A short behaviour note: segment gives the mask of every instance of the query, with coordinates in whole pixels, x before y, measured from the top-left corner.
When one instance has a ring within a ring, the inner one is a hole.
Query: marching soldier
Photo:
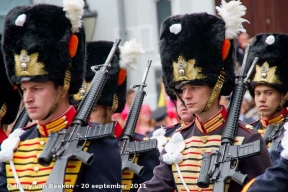
[[[270,33],[268,34],[260,34],[256,35],[252,43],[250,56],[253,57],[258,56],[259,60],[256,66],[254,77],[251,83],[250,92],[254,97],[256,105],[261,115],[261,119],[256,124],[258,129],[263,130],[265,136],[265,129],[269,124],[274,130],[278,128],[278,132],[272,132],[269,149],[272,162],[273,162],[273,167],[267,169],[264,174],[254,179],[243,188],[243,192],[252,192],[256,191],[267,192],[274,192],[286,191],[288,190],[287,179],[287,170],[288,160],[287,149],[288,151],[287,142],[288,140],[286,132],[285,134],[287,123],[287,94],[288,90],[287,86],[288,82],[287,73],[287,68],[286,64],[288,61],[287,57],[288,51],[288,34],[283,34]],[[277,123],[278,126],[274,128]]]
[[[233,89],[235,84],[234,65],[235,67],[235,44],[234,39],[240,31],[245,31],[242,25],[243,19],[241,18],[245,13],[246,8],[238,1],[231,1],[228,3],[222,0],[222,6],[217,8],[221,18],[205,13],[198,13],[173,16],[165,20],[162,26],[160,37],[160,52],[163,71],[163,77],[170,88],[184,101],[189,113],[195,114],[195,122],[190,126],[181,128],[172,137],[163,150],[160,163],[154,170],[154,175],[152,179],[144,183],[144,187],[138,190],[142,192],[155,191],[160,191],[173,192],[174,190],[181,191],[203,191],[196,184],[198,179],[202,162],[202,154],[206,152],[210,153],[212,149],[218,149],[221,144],[221,137],[226,119],[227,111],[225,107],[219,104],[220,96],[229,95]],[[252,129],[247,129],[244,123],[239,122],[234,145],[244,144],[261,139],[261,155],[245,158],[239,162],[239,171],[244,174],[247,174],[249,180],[263,173],[267,167],[271,165],[269,154],[260,134]],[[232,180],[226,183],[226,190],[233,192],[241,191],[242,186]],[[213,191],[213,183],[205,191]]]
[[[17,87],[13,87],[9,81],[6,72],[4,64],[3,57],[1,49],[0,48],[0,100],[0,145],[7,137],[7,136],[4,129],[4,125],[6,126],[10,124],[15,120],[18,110],[20,103],[21,97],[17,89]],[[0,47],[1,48],[1,44],[2,36],[0,33]]]
[[[8,138],[6,143],[12,144],[12,150],[9,145],[5,147],[6,151],[13,150],[13,144],[17,148],[16,152],[7,158],[8,162],[2,163],[0,175],[0,191],[22,191],[27,190],[40,191],[44,188],[51,187],[45,185],[56,161],[45,167],[39,164],[37,158],[42,151],[48,139],[48,135],[52,132],[57,132],[70,126],[76,113],[75,108],[69,104],[68,95],[77,93],[84,79],[86,50],[85,45],[85,35],[81,20],[84,4],[83,0],[63,0],[64,8],[52,5],[44,4],[17,7],[12,9],[5,18],[3,40],[3,52],[6,68],[10,81],[20,86],[23,92],[23,100],[29,116],[36,124],[13,133],[14,138]],[[112,137],[88,142],[84,149],[91,154],[95,154],[95,158],[89,167],[76,159],[70,160],[67,165],[64,186],[70,187],[64,191],[102,191],[103,185],[120,185],[113,188],[106,187],[104,191],[121,191],[121,161],[118,144],[116,138]],[[14,142],[18,135],[20,139],[19,144]]]
[[[288,114],[287,108],[288,104],[287,99],[288,101],[288,80],[286,72],[286,65],[287,61],[286,56],[288,53],[288,49],[285,49],[285,42],[288,42],[288,35],[284,34],[259,34],[254,39],[249,56],[248,60],[251,64],[255,56],[260,58],[254,72],[250,85],[250,92],[255,101],[255,103],[261,116],[260,119],[252,124],[265,137],[264,139],[267,143],[271,156],[272,162],[279,158],[279,153],[278,155],[272,151],[277,149],[283,136],[284,131],[283,126],[286,120],[285,120]],[[265,134],[264,133],[269,126],[269,131]],[[274,130],[280,129],[277,131]]]
[[[125,107],[127,87],[127,68],[136,68],[138,55],[143,52],[141,46],[134,40],[126,42],[117,50],[109,70],[109,77],[98,101],[94,107],[90,117],[90,123],[92,127],[101,124],[111,123],[111,116],[115,113],[121,113]],[[141,153],[136,157],[134,163],[144,167],[144,172],[141,176],[135,175],[132,171],[126,170],[123,172],[122,179],[123,191],[128,191],[132,192],[137,191],[139,185],[144,182],[152,178],[153,174],[153,170],[155,166],[159,165],[159,159],[160,153],[156,150],[152,151]],[[96,41],[94,42],[87,42],[87,56],[86,67],[85,82],[80,90],[84,91],[88,89],[91,81],[95,73],[90,68],[94,66],[99,66],[104,63],[113,45],[113,42],[107,41]],[[123,129],[118,121],[115,126],[115,133],[116,138],[120,139]],[[136,133],[134,137],[134,141],[143,141],[144,137],[143,135]],[[73,96],[74,102],[82,99],[80,93]],[[112,151],[106,151],[107,155]],[[124,54],[120,54],[123,50]],[[132,57],[136,60],[131,60]]]

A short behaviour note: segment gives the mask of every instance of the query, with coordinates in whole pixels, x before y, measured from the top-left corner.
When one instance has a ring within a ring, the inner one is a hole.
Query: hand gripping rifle
[[[245,73],[248,54],[250,49],[250,45],[246,45],[245,54],[240,74],[237,78],[235,87],[230,105],[230,109],[228,112],[227,118],[221,140],[221,145],[218,150],[212,150],[210,154],[204,152],[202,159],[203,160],[198,180],[197,185],[202,188],[208,188],[211,181],[214,185],[213,192],[225,192],[225,182],[229,179],[233,180],[241,185],[243,185],[247,179],[247,175],[244,175],[238,172],[238,168],[239,160],[243,158],[252,156],[260,153],[260,140],[241,145],[235,145],[233,146],[238,127],[240,109],[243,97],[246,90],[246,82],[249,81],[251,75],[258,58],[255,58],[245,79]]]
[[[71,125],[68,129],[63,129],[57,133],[53,131],[49,136],[48,141],[38,159],[38,163],[44,166],[49,166],[54,156],[55,160],[55,164],[46,183],[47,187],[43,188],[43,192],[60,192],[64,191],[63,187],[58,187],[64,184],[66,168],[68,161],[74,157],[81,161],[85,164],[90,165],[94,159],[93,154],[89,154],[83,150],[87,141],[93,140],[114,135],[114,129],[115,121],[109,124],[96,126],[97,127],[91,127],[87,125],[87,120],[90,115],[94,105],[96,104],[100,97],[103,88],[108,78],[108,70],[121,39],[117,39],[112,48],[102,68],[95,73],[87,93],[79,106],[75,117]],[[52,188],[53,186],[57,187]]]
[[[136,156],[136,154],[143,152],[157,149],[157,140],[155,139],[140,142],[134,141],[132,141],[134,137],[137,122],[145,94],[144,87],[146,87],[146,80],[151,63],[151,60],[149,60],[145,71],[144,76],[140,85],[135,85],[131,88],[133,89],[139,87],[136,93],[134,98],[126,121],[124,127],[124,133],[122,134],[121,141],[120,151],[122,160],[122,171],[128,169],[138,175],[142,175],[144,171],[144,167],[133,163]]]

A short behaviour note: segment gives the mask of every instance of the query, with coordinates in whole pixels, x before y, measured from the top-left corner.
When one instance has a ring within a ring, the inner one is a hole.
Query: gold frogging
[[[179,56],[177,62],[173,62],[173,80],[176,81],[189,80],[202,79],[206,78],[206,76],[202,74],[202,68],[193,66],[195,65],[195,59],[191,59],[187,61],[185,60],[183,56]]]
[[[15,75],[18,76],[30,76],[43,75],[48,74],[44,69],[44,63],[40,62],[38,62],[38,59],[39,53],[33,53],[30,55],[29,56],[26,50],[22,50],[20,54],[21,55],[15,55],[14,57],[16,65],[15,66]]]

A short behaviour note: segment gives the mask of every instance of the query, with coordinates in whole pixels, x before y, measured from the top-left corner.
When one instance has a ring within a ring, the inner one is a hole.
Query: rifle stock
[[[244,94],[247,88],[246,84],[249,80],[255,65],[259,58],[255,58],[252,64],[246,78],[245,71],[246,71],[247,59],[250,49],[250,45],[248,44],[245,50],[245,54],[240,74],[236,80],[236,85],[232,97],[230,104],[229,110],[227,116],[227,121],[225,122],[224,129],[221,140],[221,145],[218,150],[212,150],[211,154],[207,154],[203,155],[203,160],[199,178],[197,182],[197,185],[202,188],[206,188],[209,187],[211,181],[214,185],[213,192],[225,192],[225,183],[228,179],[232,179],[241,185],[243,185],[247,179],[247,175],[241,174],[238,170],[239,159],[255,155],[260,153],[260,140],[249,143],[243,145],[233,146],[237,131],[241,104],[243,99]]]
[[[142,81],[140,85],[134,85],[133,88],[138,87],[140,87],[139,88],[136,93],[134,98],[126,121],[124,127],[124,131],[121,138],[121,144],[120,148],[121,148],[120,154],[121,152],[122,166],[122,171],[128,169],[135,173],[135,174],[140,175],[144,172],[144,168],[143,167],[133,163],[134,160],[136,156],[136,153],[140,153],[142,152],[151,150],[156,149],[157,145],[157,141],[152,140],[139,142],[133,141],[132,141],[135,134],[135,131],[137,122],[145,94],[144,87],[146,87],[146,80],[150,66],[151,66],[151,61],[149,60],[145,70],[144,75]],[[133,155],[133,158],[130,158],[131,155]]]
[[[43,166],[51,163],[51,154],[55,157],[56,161],[51,173],[46,183],[48,186],[53,185],[60,186],[65,183],[64,181],[66,168],[68,161],[72,158],[76,158],[84,163],[88,165],[91,164],[94,158],[93,154],[90,154],[84,151],[83,150],[87,141],[96,139],[100,137],[106,136],[113,135],[114,127],[115,123],[113,121],[110,125],[108,129],[106,125],[98,127],[98,129],[104,129],[99,131],[92,131],[89,127],[85,126],[94,106],[100,98],[102,90],[108,78],[108,71],[110,67],[111,62],[114,56],[118,46],[120,42],[120,39],[117,39],[114,44],[104,64],[101,69],[96,72],[92,80],[91,85],[79,106],[76,115],[73,120],[72,125],[66,129],[60,131],[58,136],[53,135],[53,137],[49,138],[43,150],[45,153],[40,155],[38,159],[39,164],[44,162]],[[43,192],[61,192],[65,190],[62,188],[51,188],[43,188]]]

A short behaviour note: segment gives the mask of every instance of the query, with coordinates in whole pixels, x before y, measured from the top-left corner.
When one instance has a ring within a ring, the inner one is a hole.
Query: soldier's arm
[[[249,136],[244,139],[243,144],[255,141],[260,139],[261,150],[261,154],[245,158],[241,160],[239,166],[239,170],[244,174],[248,174],[248,181],[264,173],[267,168],[270,167],[271,167],[271,163],[270,156],[265,143],[264,142],[264,141],[259,133],[253,130],[251,131],[253,131]]]
[[[266,169],[265,173],[253,179],[248,183],[243,188],[242,192],[257,192],[262,191],[260,192],[283,191],[288,191],[288,160],[285,159],[281,157],[274,163],[273,167]]]
[[[172,172],[171,165],[169,165],[165,163],[161,160],[160,163],[160,165],[156,166],[154,170],[153,171],[153,175],[152,179],[144,183],[143,182],[142,188],[139,188],[138,192],[149,192],[153,191],[162,192],[172,192],[176,189],[174,180]]]
[[[121,192],[121,181],[122,175],[121,164],[121,160],[118,143],[116,137],[107,138],[96,140],[91,142],[87,152],[94,154],[94,160],[91,165],[88,166],[83,164],[80,172],[77,179],[77,185],[80,187],[73,191],[86,192],[103,192],[101,191],[110,192]],[[86,184],[90,189],[86,188],[85,185]],[[104,188],[104,185],[109,186],[109,187]],[[103,186],[102,189],[99,187]]]

